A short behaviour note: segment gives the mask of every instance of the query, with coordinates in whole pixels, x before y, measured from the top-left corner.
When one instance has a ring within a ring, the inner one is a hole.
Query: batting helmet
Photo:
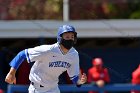
[[[102,58],[96,58],[92,60],[92,64],[95,66],[96,65],[103,65],[103,63]]]
[[[59,27],[57,37],[57,42],[61,43],[59,42],[61,42],[62,34],[68,32],[73,32],[75,36],[75,40],[74,38],[76,44],[77,35],[77,32],[76,32],[74,27],[70,25],[63,25]]]

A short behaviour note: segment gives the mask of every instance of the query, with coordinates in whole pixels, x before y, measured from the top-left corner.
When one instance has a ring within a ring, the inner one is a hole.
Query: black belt
[[[33,85],[35,85],[35,83],[33,82],[30,83]],[[40,87],[45,87],[41,85],[40,85]]]

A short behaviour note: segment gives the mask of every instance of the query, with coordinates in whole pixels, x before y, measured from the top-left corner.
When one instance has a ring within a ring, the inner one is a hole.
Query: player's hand
[[[6,82],[10,84],[16,84],[16,79],[15,74],[16,70],[13,68],[11,68],[5,79],[5,83]]]
[[[78,82],[78,84],[83,84],[87,82],[87,77],[85,73],[84,72],[81,76],[81,77]]]
[[[98,80],[97,82],[96,80],[96,85],[99,87],[103,87],[105,83],[103,80]]]
[[[5,79],[5,83],[6,82],[10,84],[16,84],[16,79],[15,75],[14,75],[10,73],[8,73]]]

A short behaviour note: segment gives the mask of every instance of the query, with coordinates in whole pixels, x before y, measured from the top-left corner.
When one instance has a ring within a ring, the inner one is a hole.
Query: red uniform
[[[25,85],[30,84],[29,77],[30,67],[28,62],[26,61],[24,61],[23,64],[22,63],[18,70],[17,75],[17,79],[16,83],[18,84],[22,84]]]
[[[137,69],[132,73],[132,84],[140,84],[140,64]],[[140,93],[140,91],[135,91],[137,90],[133,91],[135,90],[131,91],[131,93]]]
[[[88,81],[89,83],[99,81],[97,80],[102,80],[106,83],[109,83],[110,82],[110,78],[107,68],[104,68],[102,67],[103,63],[102,62],[101,60],[98,61],[101,61],[101,62],[97,62],[96,60],[96,63],[94,59],[93,61],[93,67],[88,70]],[[89,93],[98,93],[96,92],[90,91]],[[98,66],[98,67],[94,65],[101,65],[99,66],[101,67]]]
[[[1,89],[0,88],[0,93],[4,93],[5,92]]]

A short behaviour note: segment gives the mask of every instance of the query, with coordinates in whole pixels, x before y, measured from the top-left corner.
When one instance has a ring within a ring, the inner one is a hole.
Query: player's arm
[[[77,85],[77,86],[81,85],[80,86],[85,83],[86,83],[87,79],[87,77],[85,73],[81,73],[79,65],[79,56],[80,55],[76,54],[75,55],[72,61],[73,61],[73,64],[71,64],[70,68],[67,69],[68,74],[73,83]]]
[[[48,51],[44,49],[46,49],[46,46],[38,46],[36,47],[23,50],[16,55],[15,57],[10,63],[11,68],[5,79],[6,82],[12,84],[15,82],[16,78],[15,77],[16,71],[24,60],[27,59],[28,62],[33,62],[40,59],[40,54],[41,56],[44,52],[45,51],[43,50]],[[49,49],[48,47],[47,49]]]
[[[15,78],[16,71],[22,62],[26,59],[25,50],[24,50],[20,52],[15,56],[15,57],[10,63],[11,68],[10,69],[10,70],[5,79],[5,83],[6,82],[10,84],[16,83],[16,76]]]
[[[110,76],[107,68],[104,69],[105,75],[105,82],[107,85],[110,81]]]

